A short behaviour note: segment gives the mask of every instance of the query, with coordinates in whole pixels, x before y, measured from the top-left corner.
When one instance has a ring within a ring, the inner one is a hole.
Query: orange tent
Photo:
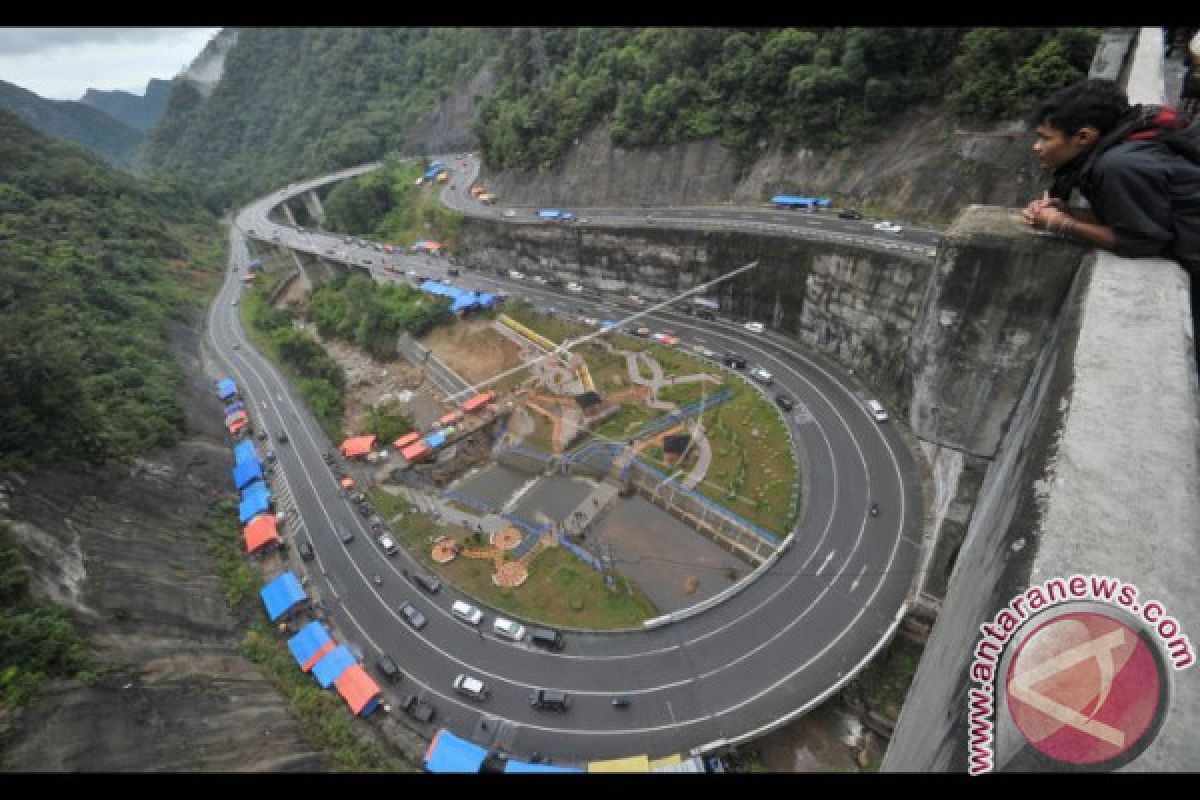
[[[376,435],[367,435],[347,439],[340,445],[339,449],[344,457],[348,458],[364,456],[368,454],[374,446],[376,439]]]
[[[381,694],[381,689],[366,672],[361,665],[356,663],[344,670],[340,676],[335,680],[334,685],[355,714],[365,713],[369,714],[377,704]]]
[[[491,392],[487,392],[475,396],[468,400],[463,405],[463,411],[470,412],[482,408],[495,399],[495,394]]]
[[[229,425],[229,430],[230,434],[236,434],[245,427],[249,422],[245,419],[237,419]]]
[[[424,441],[419,441],[401,450],[401,454],[407,462],[412,463],[431,452],[430,448],[426,445]]]
[[[421,439],[419,431],[413,431],[400,437],[394,441],[394,448],[402,450],[409,445]]]
[[[462,412],[458,411],[453,411],[444,415],[438,419],[437,424],[438,426],[442,427],[455,424],[463,418]]]
[[[269,544],[277,545],[281,542],[276,526],[276,516],[268,513],[256,516],[244,529],[244,535],[248,553],[254,553]]]

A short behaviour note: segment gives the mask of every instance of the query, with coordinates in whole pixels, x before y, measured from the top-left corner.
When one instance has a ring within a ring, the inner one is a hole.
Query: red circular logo
[[[1038,627],[1021,643],[1010,663],[1006,685],[1010,714],[1021,733],[1036,749],[1062,763],[1086,765],[1116,759],[1139,743],[1158,713],[1162,691],[1158,661],[1149,647],[1136,632],[1123,623],[1102,613],[1075,612],[1060,615]]]

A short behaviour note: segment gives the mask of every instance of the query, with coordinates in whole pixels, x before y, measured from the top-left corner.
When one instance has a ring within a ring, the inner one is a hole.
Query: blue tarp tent
[[[261,464],[256,460],[243,462],[237,465],[233,470],[233,477],[235,488],[242,489],[254,481],[262,478],[263,474]]]
[[[285,614],[301,602],[308,598],[296,577],[291,571],[281,574],[261,590],[260,594],[266,607],[268,618],[273,622]]]
[[[587,771],[580,768],[575,768],[544,764],[537,764],[509,759],[505,766],[504,773],[583,773]]]
[[[435,735],[426,754],[425,764],[427,771],[435,773],[478,773],[489,752],[486,749],[458,737],[445,729],[440,729]]]
[[[325,627],[318,621],[313,620],[288,641],[288,647],[300,667],[306,670],[312,667],[313,658],[319,654],[324,655],[322,651],[333,641]]]
[[[265,494],[259,493],[254,493],[242,500],[239,506],[239,519],[243,525],[251,521],[256,515],[270,511],[269,501]]]
[[[226,416],[236,411],[245,409],[245,402],[239,400],[225,407],[224,412]]]
[[[258,461],[253,441],[248,440],[240,443],[234,449],[234,456],[235,464],[240,464],[251,460]]]
[[[436,449],[440,447],[445,443],[446,437],[444,432],[439,431],[425,437],[424,441],[427,446],[432,449]]]
[[[433,280],[427,280],[418,287],[425,292],[439,296],[449,297],[452,301],[450,311],[454,312],[477,307],[492,307],[496,302],[496,298],[490,293],[478,293]]]
[[[234,395],[237,393],[236,385],[231,379],[225,378],[218,382],[218,398],[225,399]]]
[[[269,499],[270,495],[269,487],[261,480],[257,480],[242,488],[240,497],[244,500],[259,495]]]
[[[344,645],[336,648],[319,660],[313,667],[312,671],[319,684],[323,688],[329,688],[346,669],[357,663],[352,653]]]

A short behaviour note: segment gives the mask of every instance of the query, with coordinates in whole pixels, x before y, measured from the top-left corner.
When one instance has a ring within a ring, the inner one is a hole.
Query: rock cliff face
[[[302,737],[282,698],[253,663],[239,654],[236,625],[226,609],[215,563],[206,551],[200,520],[213,502],[230,494],[230,452],[220,425],[220,407],[198,355],[199,327],[175,330],[175,347],[184,367],[188,438],[175,449],[154,455],[125,470],[110,468],[81,476],[48,471],[4,476],[0,516],[10,520],[34,560],[40,590],[73,610],[106,675],[93,687],[63,680],[47,686],[42,699],[0,733],[7,745],[1,758],[4,771],[262,771],[323,769],[322,759]]]
[[[734,317],[757,319],[833,357],[865,376],[894,407],[907,409],[911,387],[906,360],[911,336],[933,262],[925,257],[796,238],[725,231],[673,230],[592,226],[513,225],[469,218],[464,223],[458,249],[464,262],[503,273],[510,269],[661,300],[710,280],[755,260],[759,267],[710,291]]]
[[[576,206],[696,204],[759,202],[780,191],[829,195],[846,204],[864,204],[906,218],[920,217],[947,220],[971,203],[1020,206],[1036,192],[1039,174],[1030,156],[1031,139],[1017,123],[976,131],[960,130],[953,119],[923,108],[910,112],[877,141],[866,142],[831,155],[809,151],[766,150],[751,164],[742,164],[734,153],[713,140],[629,150],[613,146],[604,124],[582,137],[557,169],[484,173],[481,178],[508,203]]]
[[[455,93],[435,109],[425,114],[412,125],[407,136],[410,152],[424,154],[436,154],[472,150],[478,147],[478,139],[470,129],[470,124],[476,114],[480,100],[490,92],[495,83],[495,74],[486,68],[478,74],[461,90]]]

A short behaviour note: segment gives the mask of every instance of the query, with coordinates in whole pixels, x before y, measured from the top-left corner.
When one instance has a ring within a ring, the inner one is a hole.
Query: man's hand
[[[1065,210],[1065,205],[1061,199],[1044,196],[1029,203],[1022,212],[1022,216],[1026,224],[1036,229],[1051,229],[1064,223],[1064,218],[1071,217]]]

